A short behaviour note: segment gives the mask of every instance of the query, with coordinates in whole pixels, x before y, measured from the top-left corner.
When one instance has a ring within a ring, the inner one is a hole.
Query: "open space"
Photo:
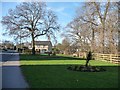
[[[21,55],[21,65],[22,71],[31,89],[32,88],[117,88],[118,86],[118,66],[119,65],[106,62],[99,61],[93,60],[90,61],[90,65],[95,66],[100,66],[106,69],[108,71],[102,72],[84,72],[70,71],[66,68],[70,65],[75,65],[75,64],[79,65],[83,65],[85,64],[85,60],[79,58],[75,58],[67,56],[55,56],[37,55],[33,56],[29,55]]]
[[[119,13],[119,9],[120,2],[117,0],[105,0],[104,2],[101,0],[90,2],[92,1],[87,2],[86,0],[74,0],[74,2],[70,0],[65,0],[62,3],[61,0],[56,0],[48,1],[44,2],[40,0],[35,1],[29,0],[17,0],[14,2],[9,1],[7,2],[3,2],[7,0],[1,0],[0,4],[2,12],[0,19],[0,35],[2,36],[0,42],[0,52],[2,67],[2,72],[3,76],[2,81],[2,88],[39,88],[99,88],[118,88],[118,70],[120,62],[120,32],[118,26]]]

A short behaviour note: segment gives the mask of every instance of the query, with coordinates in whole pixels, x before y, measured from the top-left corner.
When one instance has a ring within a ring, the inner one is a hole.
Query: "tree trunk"
[[[31,35],[32,37],[32,54],[35,55],[35,40],[33,32]]]
[[[92,38],[91,47],[91,51],[94,52],[95,47],[94,44],[95,46],[94,41],[94,36],[95,38],[94,32],[94,28],[92,28]]]
[[[102,52],[104,55],[105,51],[104,46],[105,48],[104,41],[105,38],[104,37],[105,32],[104,34],[105,30],[105,22],[102,22],[103,27],[102,32]]]
[[[90,60],[87,59],[86,62],[85,66],[88,67],[88,64]]]

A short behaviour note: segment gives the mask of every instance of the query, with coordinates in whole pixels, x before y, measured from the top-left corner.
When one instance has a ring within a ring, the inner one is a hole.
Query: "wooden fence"
[[[93,53],[93,59],[98,60],[109,62],[113,63],[120,64],[120,54],[105,54],[97,53]],[[86,58],[87,53],[85,52],[78,52],[76,53],[72,56],[77,56],[81,58]]]
[[[95,53],[94,52],[93,57],[95,60],[100,60],[109,62],[119,64],[120,62],[120,54],[105,54]]]

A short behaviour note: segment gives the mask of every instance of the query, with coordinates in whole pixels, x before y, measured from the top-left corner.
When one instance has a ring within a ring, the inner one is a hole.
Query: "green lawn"
[[[108,71],[104,72],[83,72],[71,71],[67,70],[67,67],[72,64],[77,64],[81,65],[85,64],[85,60],[79,59],[81,58],[76,58],[65,56],[53,56],[49,57],[44,55],[45,56],[35,55],[36,56],[28,55],[22,55],[20,56],[21,60],[21,67],[24,75],[27,81],[31,88],[117,88],[118,86],[118,65],[106,62],[99,61],[93,60],[91,60],[90,64],[94,66],[100,66],[106,69]]]

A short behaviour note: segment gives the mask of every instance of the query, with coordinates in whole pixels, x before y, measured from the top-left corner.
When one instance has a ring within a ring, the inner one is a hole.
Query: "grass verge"
[[[23,55],[25,56],[21,56],[21,67],[24,75],[27,81],[31,88],[117,88],[118,86],[118,68],[117,64],[114,64],[106,62],[99,61],[93,60],[90,61],[90,64],[93,66],[100,66],[106,69],[108,71],[102,72],[79,72],[66,70],[69,65],[77,64],[81,65],[85,64],[85,60],[82,60],[82,59],[65,56],[58,56],[54,57],[42,56],[37,55],[35,58],[35,56],[31,57],[33,56]],[[30,57],[32,58],[27,58]]]

